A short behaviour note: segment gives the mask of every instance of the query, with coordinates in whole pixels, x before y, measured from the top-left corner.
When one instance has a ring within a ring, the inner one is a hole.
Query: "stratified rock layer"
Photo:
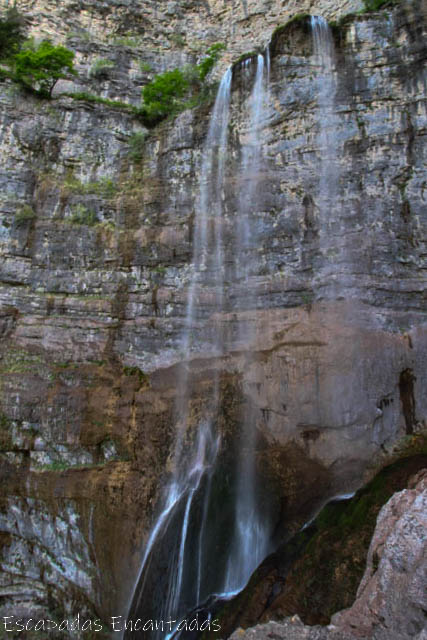
[[[182,359],[180,344],[189,279],[200,152],[207,128],[209,105],[185,113],[152,131],[136,154],[131,144],[146,129],[126,110],[63,96],[47,103],[23,95],[7,80],[0,91],[0,334],[1,568],[1,612],[57,609],[68,614],[82,607],[106,617],[126,611],[174,438],[174,397]],[[413,2],[391,12],[353,17],[336,29],[337,65],[336,116],[331,134],[336,148],[334,196],[322,193],[319,185],[321,112],[317,101],[319,86],[307,20],[298,20],[276,34],[272,51],[270,99],[264,125],[264,169],[256,221],[261,267],[246,285],[257,292],[258,310],[241,310],[245,291],[228,287],[229,312],[220,317],[230,341],[226,354],[214,353],[208,338],[213,312],[209,290],[197,300],[204,323],[195,330],[197,347],[190,367],[199,384],[193,412],[209,392],[206,370],[220,368],[224,432],[235,425],[242,397],[250,399],[262,443],[256,462],[282,505],[281,518],[296,529],[328,496],[354,489],[398,440],[422,428],[427,416],[426,261],[424,47],[425,18],[421,3]],[[148,3],[144,13],[136,3],[59,3],[38,1],[21,3],[29,13],[32,32],[64,39],[78,51],[78,79],[56,90],[88,90],[137,103],[140,86],[157,71],[197,59],[208,44],[231,35],[229,57],[266,44],[273,30],[291,14],[277,3],[163,3]],[[236,168],[245,131],[250,79],[239,64],[234,69],[231,144],[227,170],[225,226],[236,224]],[[200,41],[194,52],[171,39],[170,48],[158,44],[181,23],[188,45],[196,21]],[[358,4],[319,2],[308,10],[335,18]],[[239,316],[256,325],[253,344],[241,344],[235,336]],[[107,78],[95,78],[90,69],[98,57],[115,59]],[[109,30],[116,39],[101,38]]]

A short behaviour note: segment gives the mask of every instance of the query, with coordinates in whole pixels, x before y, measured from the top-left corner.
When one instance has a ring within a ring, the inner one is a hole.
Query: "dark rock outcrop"
[[[427,528],[427,471],[425,468],[413,478],[408,489],[394,495],[380,512],[368,555],[366,571],[358,590],[356,600],[351,608],[335,615],[332,620],[333,625],[344,630],[349,630],[358,637],[372,637],[378,640],[406,640],[410,638],[421,637],[427,630],[426,560],[427,554],[426,532]]]
[[[350,608],[336,614],[328,627],[311,627],[303,624],[297,615],[281,623],[271,622],[247,630],[239,629],[231,636],[231,640],[274,638],[286,640],[352,640],[358,638],[366,640],[421,640],[426,637],[427,628],[426,611],[426,565],[425,561],[427,550],[426,539],[427,515],[427,471],[425,468],[412,478],[408,488],[394,495],[381,510],[369,550],[366,569],[358,590],[356,600]]]

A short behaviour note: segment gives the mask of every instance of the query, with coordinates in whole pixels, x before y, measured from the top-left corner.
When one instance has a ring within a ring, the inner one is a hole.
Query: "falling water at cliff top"
[[[222,193],[225,174],[225,166],[228,132],[232,71],[228,68],[221,81],[210,121],[201,161],[198,196],[196,203],[196,213],[193,245],[192,274],[188,290],[185,323],[182,339],[183,362],[190,362],[194,344],[195,333],[200,311],[197,299],[203,288],[209,288],[212,292],[211,318],[219,311],[223,309],[224,299],[223,214]],[[179,474],[183,464],[181,449],[188,421],[189,402],[192,392],[188,366],[186,364],[179,378],[176,409],[178,428],[174,458],[175,466],[175,474]],[[209,335],[211,348],[219,354],[224,350],[222,327],[214,320],[210,322]],[[210,400],[211,414],[217,412],[219,400],[218,374],[214,371],[213,392]]]
[[[311,23],[314,59],[318,69],[316,80],[319,116],[319,140],[324,161],[325,152],[330,160],[336,159],[336,149],[337,143],[335,127],[336,123],[335,104],[336,86],[335,69],[335,52],[332,32],[326,20],[318,16],[311,16]],[[323,176],[324,181],[334,177],[326,166],[327,175]],[[321,166],[323,170],[325,174],[325,166]]]
[[[317,57],[321,65],[328,71],[332,71],[335,63],[335,51],[332,33],[327,21],[322,16],[311,16],[311,27],[313,36],[314,48],[314,53]]]
[[[246,584],[252,573],[267,554],[270,535],[268,519],[261,511],[257,490],[255,461],[256,449],[256,417],[250,404],[249,389],[247,389],[241,417],[242,440],[237,463],[236,497],[234,531],[224,585],[224,592],[230,594],[240,591]],[[240,310],[247,309],[254,311],[257,305],[257,292],[250,283],[251,272],[258,270],[258,245],[256,235],[256,215],[262,203],[259,193],[259,182],[262,165],[261,125],[267,102],[269,68],[265,66],[263,55],[258,55],[254,85],[249,100],[248,136],[243,146],[240,171],[240,192],[238,200],[235,251],[238,279],[244,293],[244,303]],[[244,312],[237,329],[238,341],[244,350],[256,340],[256,320],[250,317],[251,311],[249,317]],[[251,351],[249,347],[246,364],[246,370],[251,367]]]
[[[311,16],[311,23],[313,46],[313,59],[316,66],[315,85],[317,92],[317,126],[318,130],[317,143],[319,158],[319,172],[317,193],[315,197],[318,213],[319,247],[323,266],[316,276],[322,288],[321,297],[328,297],[337,298],[341,293],[338,278],[338,268],[336,256],[343,256],[344,247],[344,240],[336,236],[332,227],[333,222],[337,217],[340,172],[339,157],[339,123],[336,111],[336,95],[337,89],[335,48],[332,33],[327,21],[323,18],[318,16]]]
[[[257,301],[256,289],[251,288],[251,276],[259,271],[259,255],[256,237],[256,220],[260,206],[259,183],[262,165],[261,132],[268,92],[269,67],[265,65],[263,56],[258,55],[254,71],[252,61],[246,65],[246,80],[255,80],[248,101],[248,115],[242,141],[240,161],[235,173],[239,187],[236,194],[234,224],[227,243],[225,238],[224,193],[228,163],[233,156],[228,151],[228,139],[232,72],[228,69],[221,81],[201,156],[198,193],[196,198],[192,261],[184,326],[181,340],[183,359],[178,376],[175,412],[175,444],[170,463],[172,471],[159,512],[147,544],[131,611],[133,617],[165,619],[171,617],[177,620],[215,594],[227,597],[243,588],[254,570],[267,554],[270,534],[267,518],[259,499],[255,466],[256,422],[250,403],[251,387],[243,380],[241,410],[233,436],[219,433],[222,405],[219,365],[214,363],[203,375],[204,396],[200,399],[200,380],[195,378],[192,362],[202,344],[203,356],[222,357],[230,349],[220,316],[226,313],[231,288],[237,293],[231,303],[237,314],[235,337],[247,352],[246,370],[252,366],[251,346],[256,338],[256,323],[250,315],[256,313]],[[209,306],[200,302],[201,295],[210,300]],[[225,277],[226,264],[230,270]]]

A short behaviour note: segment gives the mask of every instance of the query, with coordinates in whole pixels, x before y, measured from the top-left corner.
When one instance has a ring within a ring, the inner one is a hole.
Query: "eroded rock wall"
[[[182,357],[179,340],[184,322],[201,151],[210,112],[209,105],[185,113],[151,131],[139,153],[131,153],[132,135],[145,130],[127,111],[61,96],[48,103],[21,94],[13,84],[1,84],[1,236],[1,431],[2,612],[33,606],[36,597],[41,611],[56,608],[68,612],[83,605],[105,617],[124,612],[166,468],[174,432],[174,395]],[[320,193],[319,178],[322,161],[319,139],[322,122],[310,33],[306,21],[297,21],[275,37],[272,58],[270,99],[263,130],[264,165],[257,218],[260,261],[249,285],[258,292],[258,311],[240,311],[257,327],[252,345],[238,343],[236,330],[239,290],[229,290],[230,310],[222,319],[229,338],[228,352],[219,357],[209,346],[210,292],[199,302],[208,326],[200,330],[192,368],[199,381],[199,402],[208,392],[203,373],[212,367],[221,368],[225,413],[231,425],[242,397],[250,397],[263,443],[257,462],[288,506],[283,514],[298,524],[329,496],[358,487],[367,471],[403,437],[421,428],[426,419],[426,222],[424,161],[426,126],[422,5],[416,2],[371,16],[355,16],[336,29],[337,73],[334,128],[336,187],[328,196]],[[195,60],[210,42],[228,40],[227,59],[266,44],[275,26],[297,11],[290,5],[263,3],[113,3],[37,3],[21,2],[35,34],[51,35],[77,49],[79,78],[57,90],[90,89],[110,98],[139,101],[139,87],[156,71]],[[231,230],[236,221],[236,168],[245,131],[245,116],[250,82],[239,65],[234,69],[231,142],[224,225]],[[360,5],[307,4],[297,9],[336,17]],[[115,58],[107,79],[92,78],[89,70],[98,57]],[[176,41],[165,47],[166,34],[182,33],[188,44]],[[95,216],[98,224],[82,224],[88,215]]]
[[[353,606],[333,616],[331,624],[326,627],[303,625],[298,615],[280,622],[270,622],[247,630],[239,629],[231,636],[231,640],[272,637],[293,640],[354,640],[358,638],[368,640],[395,640],[415,638],[421,640],[425,637],[426,630],[425,611],[425,560],[426,546],[424,533],[426,525],[426,471],[422,470],[412,478],[408,488],[394,495],[381,509],[368,555],[366,569]]]

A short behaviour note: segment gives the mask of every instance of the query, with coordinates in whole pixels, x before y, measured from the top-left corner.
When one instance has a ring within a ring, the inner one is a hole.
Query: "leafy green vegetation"
[[[140,132],[136,132],[131,135],[129,139],[129,156],[132,160],[137,161],[142,161],[144,151],[146,138],[147,134],[142,131]]]
[[[93,193],[101,196],[105,198],[112,198],[116,193],[118,189],[116,185],[112,179],[104,177],[97,181],[88,182],[85,186],[86,193]]]
[[[128,103],[116,100],[107,99],[97,95],[86,92],[73,92],[71,93],[63,93],[62,95],[69,97],[75,100],[81,100],[92,103],[104,104],[110,107],[129,111],[135,113],[137,116],[139,113],[139,109]]]
[[[140,61],[139,64],[139,68],[141,72],[146,73],[151,72],[153,69],[151,64],[145,61]]]
[[[6,9],[4,16],[0,16],[0,60],[6,60],[18,51],[24,39],[24,19],[15,6]]]
[[[149,123],[155,123],[169,115],[179,112],[182,106],[182,100],[189,90],[189,82],[181,69],[175,69],[156,76],[153,81],[148,84],[142,89],[143,107],[145,117]]]
[[[31,206],[27,204],[24,204],[17,210],[14,217],[14,221],[16,226],[22,226],[36,217],[36,214]]]
[[[109,178],[102,178],[97,181],[90,181],[85,183],[80,180],[71,173],[66,176],[66,177],[63,183],[63,189],[70,194],[85,195],[94,194],[108,199],[114,197],[118,189],[114,182]]]
[[[365,12],[374,12],[387,5],[395,4],[395,0],[363,0],[364,4],[364,8]]]
[[[197,70],[199,71],[200,79],[203,82],[208,74],[213,68],[218,60],[220,53],[226,49],[225,44],[221,43],[215,43],[206,51],[206,56],[198,66],[197,64]]]
[[[91,67],[89,73],[89,77],[99,79],[104,79],[108,77],[109,73],[115,66],[114,62],[108,59],[98,58]]]
[[[80,225],[93,226],[99,222],[99,220],[95,211],[86,207],[86,206],[80,203],[72,206],[72,215],[70,221],[73,224]]]
[[[199,65],[188,65],[182,69],[177,68],[158,75],[142,89],[143,102],[140,108],[128,103],[109,99],[86,92],[63,93],[74,100],[82,100],[128,111],[141,119],[146,126],[151,127],[167,117],[175,115],[185,109],[194,107],[210,97],[210,88],[203,84],[225,47],[223,43],[217,43],[209,47]],[[22,46],[23,38],[22,27],[23,19],[16,9],[9,9],[0,21],[0,55],[8,56],[6,68],[0,66],[0,77],[9,78],[22,85],[25,89],[45,98],[51,98],[53,90],[58,80],[76,73],[73,66],[74,53],[65,47],[53,45],[49,40],[43,40],[37,47],[33,41],[28,41]],[[88,75],[93,78],[102,78],[107,77],[115,62],[99,57],[92,66]],[[141,35],[114,38],[113,43],[124,46],[138,46],[141,42]],[[134,138],[131,142],[130,156],[141,158],[141,138]],[[178,46],[184,46],[185,40],[180,34],[174,34],[170,39]],[[153,69],[149,63],[143,61],[139,63],[141,71],[148,72]]]
[[[73,67],[74,53],[68,49],[62,46],[55,46],[48,40],[43,40],[37,47],[30,43],[13,57],[13,67],[16,80],[22,84],[25,88],[43,97],[50,98],[55,85],[60,78],[66,78],[68,74],[76,74]]]
[[[177,68],[158,75],[149,83],[143,87],[142,92],[143,103],[140,112],[144,122],[148,126],[153,126],[168,116],[172,116],[187,108],[196,106],[200,99],[204,95],[203,84],[207,76],[216,63],[221,52],[225,49],[225,45],[217,42],[208,49],[204,58],[198,65],[189,65],[182,69]]]

